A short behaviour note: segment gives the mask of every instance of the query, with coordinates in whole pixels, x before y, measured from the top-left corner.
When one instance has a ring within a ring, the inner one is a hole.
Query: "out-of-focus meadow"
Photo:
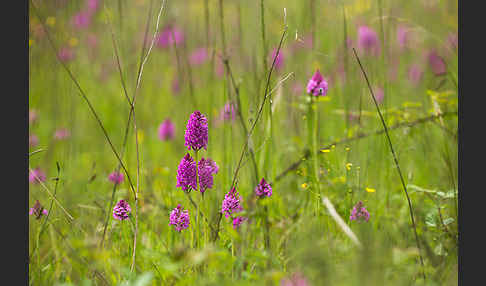
[[[458,272],[457,177],[458,42],[457,1],[421,0],[357,0],[353,1],[285,0],[164,0],[79,0],[29,1],[29,284],[39,285],[456,285]],[[209,157],[218,165],[203,196],[199,190],[183,191],[178,182],[178,168],[187,153],[197,161]],[[198,109],[208,120],[208,146],[196,152],[185,147],[186,126],[192,113]],[[309,96],[306,86],[318,68],[328,86],[325,96]],[[242,198],[231,217],[221,213],[232,185]],[[173,216],[178,205],[189,212],[189,225],[172,225]],[[387,127],[386,132],[353,49],[357,52]],[[262,178],[271,186],[271,196],[260,195],[258,186]],[[396,158],[392,154],[386,135],[389,134]],[[406,193],[413,209],[413,224]],[[131,208],[118,203],[124,199]],[[128,217],[119,214],[122,207]]]

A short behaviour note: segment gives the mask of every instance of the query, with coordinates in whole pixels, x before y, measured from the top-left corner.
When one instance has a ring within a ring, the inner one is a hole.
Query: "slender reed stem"
[[[409,211],[414,232],[417,246],[419,250],[419,256],[422,268],[422,272],[424,280],[426,279],[423,260],[421,247],[419,241],[415,223],[411,201],[409,196],[403,176],[394,150],[389,134],[388,129],[381,112],[372,89],[368,78],[366,73],[354,48],[353,47],[353,51],[356,59],[364,76],[370,92],[378,113],[385,132],[386,137],[392,154],[397,171],[399,175],[404,192],[406,196],[409,208]]]

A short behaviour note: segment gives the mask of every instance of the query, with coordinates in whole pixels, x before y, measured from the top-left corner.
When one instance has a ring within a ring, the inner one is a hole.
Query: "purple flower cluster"
[[[368,222],[370,215],[368,211],[366,209],[361,201],[359,201],[353,208],[351,212],[350,219],[351,220],[355,220],[358,222],[362,222],[363,220],[367,222]]]
[[[42,206],[38,200],[37,199],[33,206],[29,211],[29,215],[35,215],[36,217],[36,219],[40,219],[42,216],[43,215],[48,215],[48,211]]]
[[[307,93],[316,96],[325,96],[327,93],[328,89],[328,85],[327,81],[323,78],[318,69],[317,69],[315,73],[309,81],[306,89]]]
[[[115,219],[123,221],[124,220],[128,219],[131,209],[130,205],[124,200],[120,200],[115,206],[113,209],[113,216]]]
[[[196,164],[193,158],[192,158],[188,152],[183,158],[180,163],[177,172],[177,183],[176,187],[181,187],[185,191],[192,189],[193,190],[197,190],[196,181]]]
[[[160,124],[158,131],[158,135],[160,140],[165,141],[171,140],[174,136],[174,129],[175,129],[174,125],[170,119],[166,119],[163,123]]]
[[[266,196],[269,197],[272,195],[272,189],[271,185],[266,182],[264,178],[262,178],[260,182],[255,189],[255,192],[257,196],[262,197]]]
[[[46,176],[44,172],[38,167],[29,172],[29,182],[35,184],[37,184],[46,180]]]
[[[190,222],[190,219],[188,210],[184,210],[181,206],[180,204],[175,208],[174,208],[170,214],[170,216],[169,221],[170,219],[169,225],[174,225],[176,230],[176,231],[180,232],[181,230],[185,229],[189,226]]]
[[[207,119],[200,111],[196,111],[191,114],[186,127],[185,136],[185,144],[188,148],[188,150],[192,149],[196,151],[200,150],[202,148],[207,149],[208,139],[208,126]]]
[[[185,191],[189,189],[192,190],[197,190],[196,179],[196,163],[192,157],[187,153],[181,161],[178,168],[177,175],[177,187],[181,187]],[[205,159],[204,157],[198,162],[197,169],[197,173],[199,181],[199,188],[202,194],[207,189],[212,188],[213,184],[213,174],[216,174],[218,172],[219,168],[213,160],[209,158]]]
[[[200,193],[204,193],[206,189],[211,189],[213,186],[213,174],[215,174],[218,172],[219,168],[215,162],[211,159],[210,158],[206,159],[203,157],[198,163],[198,171],[199,183]]]
[[[224,201],[223,199],[221,213],[223,213],[224,214],[226,218],[231,217],[233,213],[236,213],[242,211],[243,209],[240,203],[242,199],[241,197],[234,187],[225,195]]]
[[[433,73],[437,76],[442,75],[446,73],[446,66],[444,61],[442,57],[438,55],[437,51],[433,50],[427,54],[427,59],[430,67]]]
[[[113,172],[108,176],[109,181],[110,181],[115,184],[119,184],[124,181],[124,174],[120,172],[115,172],[117,171]]]

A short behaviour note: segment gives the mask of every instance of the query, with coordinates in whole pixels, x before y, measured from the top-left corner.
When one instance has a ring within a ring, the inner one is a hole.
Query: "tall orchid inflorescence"
[[[203,157],[198,161],[198,152],[203,148],[207,151],[208,137],[208,127],[207,118],[199,111],[194,111],[191,115],[187,123],[184,137],[185,139],[185,145],[189,150],[193,149],[195,159],[188,153],[181,159],[177,172],[177,187],[179,187],[189,195],[191,190],[199,190],[202,196],[206,190],[212,188],[214,184],[213,175],[218,173],[219,167],[212,159]],[[170,225],[175,225],[177,231],[187,228],[189,224],[189,214],[187,210],[183,212],[179,204],[172,212],[170,216]],[[196,217],[202,212],[197,211]]]
[[[213,160],[209,158],[202,158],[198,163],[188,152],[181,161],[178,168],[177,175],[177,187],[181,187],[183,191],[198,190],[203,194],[208,189],[213,188],[213,175],[218,172],[219,168]],[[207,118],[199,111],[195,111],[190,117],[187,124],[185,134],[185,146],[187,146],[189,150],[191,149],[195,152],[196,160],[198,151],[203,148],[207,150],[208,138],[208,129]]]
[[[202,148],[207,149],[208,139],[208,126],[207,119],[200,111],[196,111],[191,114],[186,127],[185,136],[185,146],[187,146],[188,150],[193,149],[194,151],[198,151]]]

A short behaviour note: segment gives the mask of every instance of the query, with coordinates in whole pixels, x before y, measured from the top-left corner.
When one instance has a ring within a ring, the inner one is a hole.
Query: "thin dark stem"
[[[213,233],[215,231],[213,227],[209,222],[209,221],[199,209],[199,214],[206,222],[210,228]],[[194,208],[198,209],[198,205],[196,204],[192,198],[189,193],[185,192],[192,205],[194,206]]]
[[[268,215],[268,208],[266,204],[264,207],[264,228],[264,232],[265,250],[266,248],[269,252],[270,250],[270,229]]]
[[[239,88],[236,84],[229,63],[229,59],[223,60],[231,80],[231,82],[233,86],[234,87],[236,100],[238,117],[244,133],[245,137],[248,136],[248,128],[243,118],[241,108],[241,104],[240,97]],[[254,152],[252,148],[249,148],[249,151],[251,158],[252,163],[254,168],[256,184],[258,184],[259,176],[258,168],[257,166]]]
[[[132,102],[128,96],[126,89],[124,89],[125,95],[130,105],[130,110],[126,126],[121,152],[122,158],[126,149],[130,127],[130,126],[134,109]],[[138,73],[140,73],[143,60],[145,52],[147,41],[149,26],[151,19],[153,4],[153,0],[152,0],[148,11],[147,22],[145,30],[144,39],[142,47],[140,59],[140,63],[138,69]],[[107,216],[104,225],[102,238],[100,243],[100,247],[103,247],[106,232],[109,221],[111,217],[111,210],[113,207],[115,195],[117,188],[119,184],[114,184],[109,208],[107,212]],[[123,74],[121,70],[121,67],[118,63],[118,67],[121,80],[124,82],[123,78]],[[116,172],[119,172],[121,165],[119,164],[116,169]],[[116,51],[116,42],[113,42],[114,47]]]
[[[364,76],[370,92],[378,113],[385,132],[386,137],[394,160],[395,165],[401,181],[402,186],[406,196],[409,208],[409,211],[413,228],[418,249],[419,249],[419,256],[422,267],[422,272],[424,280],[426,279],[423,258],[421,252],[422,252],[417,233],[416,226],[414,218],[412,206],[411,202],[406,186],[398,161],[388,131],[387,127],[380,109],[375,97],[368,78],[366,73],[354,48],[353,47],[353,51],[356,59]]]

